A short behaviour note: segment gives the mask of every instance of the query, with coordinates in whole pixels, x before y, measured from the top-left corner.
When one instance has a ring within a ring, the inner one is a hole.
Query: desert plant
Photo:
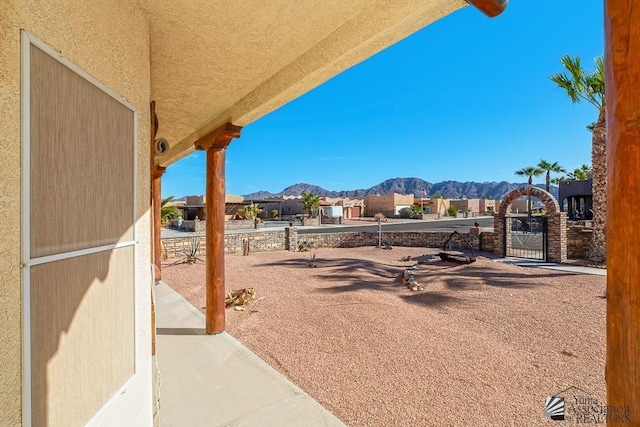
[[[317,267],[316,262],[316,255],[317,255],[313,249],[310,253],[309,260],[307,264],[308,267],[313,268]]]
[[[274,218],[274,219],[279,217],[279,211],[276,209],[274,209],[270,211],[271,217]]]
[[[424,214],[424,209],[420,206],[416,204],[415,204],[410,207],[411,211],[412,217],[419,218]]]
[[[301,198],[302,196],[302,202],[304,207],[307,211],[310,218],[314,213],[316,213],[320,204],[320,196],[314,194],[309,192],[310,193],[302,193]]]
[[[262,210],[256,205],[251,204],[253,205],[248,205],[243,208],[242,211],[242,216],[247,219],[250,220],[254,220],[257,216],[258,214],[262,212]]]
[[[401,218],[411,218],[413,215],[412,209],[407,207],[400,209],[398,213]]]
[[[315,246],[312,242],[304,241],[303,241],[298,243],[298,251],[301,252],[305,252],[310,251],[315,248]]]
[[[182,253],[184,257],[183,262],[189,264],[193,264],[197,261],[202,261],[198,256],[199,249],[200,245],[199,237],[195,236],[190,238],[188,246],[186,251]]]
[[[456,216],[457,210],[458,209],[454,206],[450,206],[447,210],[449,216]]]
[[[172,218],[173,219],[178,218],[181,214],[180,210],[176,206],[167,204],[173,200],[174,196],[170,196],[163,199],[161,205],[161,225],[166,226]]]

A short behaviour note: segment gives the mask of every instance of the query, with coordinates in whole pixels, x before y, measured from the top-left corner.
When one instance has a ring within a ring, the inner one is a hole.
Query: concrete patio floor
[[[208,426],[345,426],[342,422],[300,389],[228,334],[208,335],[204,334],[204,315],[163,282],[156,286],[157,358],[160,374],[160,408],[159,421],[161,427]]]

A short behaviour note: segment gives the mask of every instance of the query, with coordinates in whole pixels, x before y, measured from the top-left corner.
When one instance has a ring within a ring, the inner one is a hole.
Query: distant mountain
[[[445,181],[432,184],[419,178],[397,178],[389,179],[368,189],[363,189],[336,191],[330,191],[318,186],[304,183],[293,184],[277,194],[261,191],[244,195],[246,200],[271,198],[285,196],[298,196],[305,192],[310,192],[323,197],[362,197],[372,194],[386,194],[390,193],[411,194],[418,198],[439,194],[446,198],[456,199],[463,198],[481,198],[485,196],[489,196],[494,199],[500,199],[514,189],[526,186],[526,183],[510,183],[505,181],[497,182],[469,182]],[[551,192],[556,198],[558,194],[557,187],[551,186]],[[536,184],[535,186],[544,189],[544,184]]]

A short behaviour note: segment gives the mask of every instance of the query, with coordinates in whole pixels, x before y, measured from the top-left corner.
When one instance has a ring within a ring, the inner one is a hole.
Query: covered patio
[[[247,125],[405,37],[469,4],[491,17],[501,14],[508,0],[418,0],[414,1],[348,0],[285,2],[239,2],[118,0],[110,2],[87,2],[83,0],[10,0],[0,5],[0,102],[4,115],[0,135],[4,155],[0,160],[0,216],[11,220],[0,222],[0,297],[3,309],[0,325],[5,331],[0,352],[2,424],[13,425],[152,425],[153,358],[156,344],[152,290],[162,276],[160,258],[161,178],[167,167],[195,150],[206,150],[206,316],[199,319],[206,334],[225,333],[224,293],[225,151]],[[634,423],[640,423],[640,286],[636,236],[640,234],[640,211],[633,204],[640,196],[640,133],[637,125],[640,112],[640,41],[638,0],[605,1],[607,104],[608,203],[615,208],[607,210],[607,400],[612,405],[629,405]],[[120,364],[107,372],[105,366],[96,347],[123,357]],[[49,215],[61,200],[67,212],[101,211],[95,216]],[[158,138],[166,140],[165,150],[155,151]],[[37,210],[43,200],[52,202],[48,209]]]

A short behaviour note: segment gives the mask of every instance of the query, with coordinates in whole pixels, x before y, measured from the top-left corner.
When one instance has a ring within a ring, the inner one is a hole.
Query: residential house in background
[[[342,206],[342,217],[346,219],[352,218],[356,218],[360,217],[364,215],[365,207],[365,203],[364,199],[353,199],[346,197],[336,197],[338,198],[325,197],[324,200],[329,203],[333,206]]]
[[[376,215],[378,212],[388,217],[399,215],[400,210],[404,208],[410,208],[414,203],[414,195],[412,194],[407,195],[395,193],[391,193],[389,194],[380,195],[378,194],[365,196],[364,200],[365,208],[365,216],[371,217]]]
[[[526,198],[521,198],[512,202],[511,207],[512,214],[513,213],[525,213],[528,211],[527,206],[527,198],[525,197]]]
[[[567,212],[568,218],[574,220],[585,219],[589,220],[593,218],[593,212],[592,177],[585,180],[574,180],[560,181],[559,186],[559,203],[562,211]]]
[[[483,215],[493,215],[496,211],[496,207],[499,206],[499,200],[497,204],[495,199],[491,199],[481,198],[483,199],[479,199],[479,213]]]
[[[187,196],[185,202],[177,202],[175,203],[182,203],[176,206],[182,211],[182,220],[206,220],[206,196],[193,195],[191,196]],[[243,208],[246,204],[243,197],[238,195],[226,194],[225,197],[225,220],[233,219],[236,215],[240,214]]]
[[[436,214],[440,217],[447,215],[447,212],[450,206],[450,200],[440,197],[434,198],[427,198],[419,200],[421,201],[416,200],[414,203],[421,206],[424,210],[424,213],[428,215],[432,215]]]
[[[466,214],[478,215],[480,211],[480,199],[450,199],[450,205],[456,207],[458,211]]]

